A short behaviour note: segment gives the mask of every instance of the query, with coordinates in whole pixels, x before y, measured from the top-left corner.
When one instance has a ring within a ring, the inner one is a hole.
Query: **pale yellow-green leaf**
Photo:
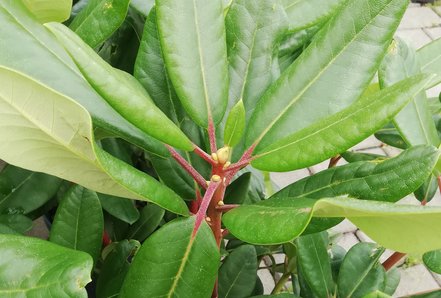
[[[62,22],[68,19],[70,15],[72,6],[72,0],[22,0],[26,6],[41,23],[52,22],[50,21]],[[20,1],[16,0],[14,1]]]

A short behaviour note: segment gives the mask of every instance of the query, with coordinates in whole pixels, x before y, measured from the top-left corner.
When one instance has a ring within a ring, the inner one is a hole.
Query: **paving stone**
[[[413,194],[410,194],[397,202],[397,204],[406,205],[415,205],[417,206],[421,204],[414,196]]]
[[[407,268],[401,268],[401,279],[398,287],[393,297],[400,297],[426,291],[434,290],[439,288],[439,286],[430,272],[426,269],[424,265],[420,264]]]
[[[427,205],[430,206],[441,206],[441,195],[438,189],[435,195],[432,199]]]
[[[426,93],[429,98],[432,97],[438,97],[441,92],[441,84],[439,85],[438,85],[434,87],[433,87],[426,91]]]
[[[338,237],[337,240],[334,242],[344,248],[347,251],[353,246],[358,243],[360,242],[356,236],[352,233],[345,233]]]
[[[400,30],[396,32],[396,36],[400,37],[401,38],[416,49],[418,49],[432,41],[431,40],[431,38],[421,29],[407,29],[405,30]]]
[[[441,286],[441,274],[438,274],[433,272],[429,270],[432,275],[437,283]]]
[[[423,29],[426,34],[432,39],[434,40],[440,38],[441,36],[441,27],[434,27],[432,28],[425,28]]]
[[[385,145],[381,147],[381,148],[387,156],[392,157],[396,156],[400,154],[402,150],[391,146]]]
[[[263,270],[258,270],[257,274],[259,277],[263,285],[264,289],[264,294],[270,294],[273,289],[274,289],[275,283],[273,277],[268,269],[261,269]]]
[[[306,169],[303,169],[294,171],[282,173],[275,173],[277,172],[270,173],[270,177],[273,182],[280,188],[283,188],[293,183],[294,182],[299,180],[307,176],[309,176],[309,171]]]
[[[342,233],[352,233],[356,232],[358,228],[351,222],[349,220],[345,219],[339,224],[335,226],[331,229],[332,231],[332,232],[344,234]]]
[[[328,169],[329,164],[329,160],[325,160],[327,161],[322,162],[311,167],[309,168],[311,169],[313,174],[320,172],[324,170]]]
[[[411,29],[427,27],[433,27],[437,26],[441,24],[441,19],[431,8],[427,7],[409,7],[406,11],[400,24],[399,29]]]
[[[432,8],[435,13],[441,16],[441,6],[433,6]]]

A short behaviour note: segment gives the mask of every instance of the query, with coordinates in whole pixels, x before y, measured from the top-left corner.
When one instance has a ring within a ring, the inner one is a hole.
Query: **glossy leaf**
[[[224,134],[224,144],[230,147],[233,147],[239,143],[242,137],[245,126],[245,109],[242,100],[239,100],[236,104],[230,111],[225,125]]]
[[[26,6],[41,23],[44,23],[52,21],[61,22],[66,21],[69,17],[71,12],[72,4],[72,0],[23,0],[23,2]]]
[[[414,194],[416,199],[420,201],[421,202],[426,202],[426,203],[432,200],[432,199],[435,195],[438,189],[438,184],[437,179],[434,175],[430,175],[419,188],[415,190]]]
[[[166,69],[164,59],[160,42],[156,19],[156,10],[154,7],[149,14],[145,25],[140,46],[137,57],[134,70],[134,74],[150,95],[154,102],[161,110],[165,114],[176,123],[180,122],[184,116],[182,106],[177,96]]]
[[[424,264],[432,271],[436,273],[441,274],[441,250],[437,250],[435,251],[431,251],[424,254],[423,257]]]
[[[80,186],[73,186],[65,195],[61,201],[57,209],[50,233],[50,241],[69,248],[86,252],[91,255],[95,262],[97,261],[101,250],[102,242],[102,237],[104,229],[104,220],[100,202],[96,193],[84,188]]]
[[[340,268],[340,272],[338,278],[338,293],[340,298],[362,297],[376,290],[384,290],[386,274],[384,269],[379,261],[379,259],[385,250],[372,243],[358,243],[350,249],[344,259]]]
[[[246,140],[246,146],[259,143],[256,149],[257,154],[268,151],[268,147],[276,141],[288,137],[321,119],[338,112],[347,107],[359,97],[372,79],[404,11],[408,4],[407,0],[355,0],[347,3],[317,34],[311,44],[302,54],[265,93],[259,102],[251,118],[247,129]],[[316,155],[310,151],[307,155]],[[351,65],[358,65],[355,69]]]
[[[287,26],[287,19],[283,8],[279,1],[271,0],[259,0],[255,1],[237,0],[232,2],[225,20],[227,38],[230,80],[229,99],[230,107],[242,99],[249,119],[250,114],[263,93],[273,81],[277,78],[278,74],[274,74],[274,68],[278,68],[276,56],[276,48],[277,41]]]
[[[212,232],[204,220],[196,235],[192,236],[195,220],[194,216],[183,219],[177,219],[165,225],[146,240],[134,259],[125,280],[119,297],[123,298],[130,297],[139,297],[139,293],[148,293],[149,297],[186,297],[205,298],[211,295],[218,268],[220,256]]]
[[[45,172],[82,185],[86,187],[99,192],[128,198],[153,201],[158,204],[177,213],[187,214],[187,208],[184,202],[173,192],[151,177],[131,167],[118,159],[113,157],[95,145],[92,133],[92,125],[90,117],[86,110],[70,99],[20,73],[0,67],[0,77],[3,88],[0,88],[0,110],[3,114],[0,118],[0,136],[4,142],[0,146],[0,158],[14,165],[24,167],[34,171]],[[26,154],[28,150],[32,150],[32,154]]]
[[[57,192],[61,184],[62,180],[56,177],[41,173],[30,171],[9,165],[1,172],[0,177],[4,177],[7,182],[8,180],[9,191],[4,193],[4,196],[0,196],[0,211],[8,209],[18,210],[24,214],[27,214],[39,208],[52,198]]]
[[[388,123],[388,124],[379,130],[375,133],[375,137],[382,142],[386,144],[400,149],[404,149],[408,148],[408,146],[398,131],[395,127],[393,123]]]
[[[433,73],[441,75],[441,51],[440,53],[441,45],[441,38],[433,41],[421,48],[417,52],[417,58],[420,63],[421,71],[427,73]]]
[[[276,171],[287,171],[302,168],[316,164],[346,150],[369,136],[389,122],[404,106],[430,82],[431,78],[424,75],[420,75],[402,81],[373,95],[361,99],[342,111],[321,120],[302,130],[276,142],[261,150],[255,149],[255,159],[251,164],[258,169]]]
[[[140,217],[138,221],[133,224],[128,231],[127,236],[128,239],[135,239],[141,242],[145,240],[148,236],[154,232],[159,225],[165,213],[164,209],[152,204],[148,204],[148,205],[144,207],[140,213]]]
[[[125,277],[130,267],[130,260],[140,247],[141,245],[137,240],[124,240],[118,243],[117,243],[113,250],[109,253],[105,259],[101,268],[100,274],[97,280],[97,286],[96,290],[97,294],[97,298],[117,297],[119,293]]]
[[[117,111],[135,126],[150,135],[177,148],[189,151],[193,150],[194,146],[184,133],[155,106],[148,94],[138,82],[135,78],[128,74],[112,67],[103,60],[74,33],[62,24],[56,23],[51,23],[46,25],[57,37],[76,63],[82,73],[89,82],[102,97]]]
[[[198,125],[207,128],[210,120],[217,124],[222,118],[227,105],[228,87],[228,73],[227,52],[225,38],[225,30],[222,0],[207,1],[203,0],[156,0],[156,6],[157,20],[162,49],[170,78],[183,105],[188,114]]]
[[[31,229],[33,224],[31,219],[23,215],[19,214],[1,214],[0,217],[0,224],[9,228],[19,233],[23,234]]]
[[[410,103],[403,108],[394,118],[395,126],[408,144],[413,146],[423,144],[438,146],[440,142],[434,122],[428,106],[426,95],[424,89],[412,99]],[[380,85],[383,88],[390,86],[404,79],[420,73],[420,67],[416,58],[415,51],[403,41],[397,37],[392,43],[380,67],[379,72]]]
[[[303,277],[313,293],[315,297],[332,297],[335,292],[335,285],[332,276],[330,261],[327,250],[327,246],[321,233],[317,233],[315,234],[299,237],[296,242],[298,259],[298,264],[301,268],[301,272],[303,273]]]
[[[431,146],[417,146],[403,152],[399,155],[393,158],[366,162],[356,162],[338,167],[334,167],[320,172],[316,174],[302,179],[284,188],[272,196],[273,200],[288,198],[300,198],[319,199],[325,197],[329,197],[343,195],[368,200],[396,202],[407,195],[411,193],[421,185],[431,173],[438,159],[440,153],[437,149]]]
[[[327,198],[317,200],[305,199],[294,199],[288,197],[275,200],[271,199],[252,205],[241,206],[230,211],[223,216],[223,222],[230,232],[240,240],[255,244],[278,244],[287,242],[299,236],[310,222],[312,216],[317,217],[346,217],[363,231],[372,239],[384,247],[397,251],[403,252],[420,253],[441,248],[441,239],[438,227],[441,222],[441,208],[437,207],[402,205],[396,205],[391,203],[361,200],[343,197]],[[285,229],[278,229],[281,225]]]
[[[87,297],[87,293],[85,289],[86,284],[90,281],[90,274],[93,264],[91,257],[84,253],[65,248],[40,239],[28,237],[8,235],[0,235],[0,253],[3,257],[0,260],[0,295],[4,297],[46,297],[49,293],[55,297]]]
[[[258,265],[256,251],[252,245],[242,245],[231,252],[222,265],[219,270],[219,298],[225,298],[248,297],[252,294],[255,284],[253,281],[256,277]]]
[[[348,163],[352,163],[362,161],[364,161],[383,160],[387,158],[386,156],[377,154],[370,153],[358,152],[347,151],[345,152],[340,154],[342,158],[348,162]]]
[[[85,8],[78,14],[70,25],[70,28],[78,34],[87,44],[93,48],[97,47],[101,43],[105,41],[123,22],[127,13],[130,1],[131,0],[90,0]]]
[[[3,45],[0,49],[0,65],[21,72],[71,98],[79,103],[87,109],[93,118],[94,125],[106,131],[119,136],[149,151],[164,156],[168,156],[168,152],[159,142],[137,129],[109,106],[89,85],[84,79],[73,61],[58,42],[55,37],[33,18],[20,1],[0,1],[0,21],[2,28],[0,35]],[[29,63],[29,57],[32,57],[32,63]]]
[[[140,216],[139,212],[135,206],[133,200],[102,194],[98,194],[101,205],[103,209],[113,216],[129,224],[132,224],[138,220]]]

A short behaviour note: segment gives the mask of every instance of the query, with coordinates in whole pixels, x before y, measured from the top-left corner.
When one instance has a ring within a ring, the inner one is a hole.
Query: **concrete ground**
[[[441,38],[441,6],[421,6],[418,4],[411,4],[407,10],[396,34],[417,49],[421,47],[435,39]],[[409,257],[402,260],[399,268],[401,275],[401,281],[395,294],[394,297],[400,297],[441,288],[441,275],[435,274],[426,269],[421,260],[416,257]],[[347,250],[359,242],[373,242],[366,235],[350,222],[346,220],[331,230],[331,234],[337,236],[337,243]],[[286,173],[272,173],[271,176],[276,186],[281,188],[313,173],[316,173],[327,168],[328,161],[322,163],[309,168]],[[383,144],[372,136],[354,147],[353,150],[362,152],[379,154],[389,156],[396,156],[400,151],[392,147]],[[274,285],[274,279],[278,280],[278,276],[273,277],[268,270],[260,270],[259,275],[264,283],[265,293],[270,293]],[[441,85],[428,90],[428,97],[438,96],[441,90]],[[439,191],[436,196],[428,205],[441,205],[441,196]],[[412,195],[403,199],[407,203],[420,204]],[[387,250],[380,260],[385,261],[393,252]],[[283,263],[283,254],[276,258]],[[345,161],[340,161],[339,165],[345,164]],[[270,261],[266,259],[266,263]],[[261,264],[262,268],[265,264]],[[289,283],[286,287],[290,287]]]

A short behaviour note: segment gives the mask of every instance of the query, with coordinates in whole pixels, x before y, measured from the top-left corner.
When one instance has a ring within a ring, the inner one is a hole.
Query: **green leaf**
[[[329,256],[327,250],[327,246],[322,233],[318,233],[299,237],[296,242],[298,259],[298,265],[301,267],[301,271],[304,279],[307,284],[316,297],[332,297],[335,292],[335,285],[333,280]]]
[[[437,250],[435,251],[431,251],[424,254],[423,257],[424,264],[432,271],[436,273],[441,274],[441,250]]]
[[[92,256],[96,263],[100,254],[102,243],[102,237],[104,229],[104,220],[100,202],[96,193],[84,188],[80,186],[74,186],[70,188],[61,201],[57,209],[50,233],[50,241],[66,247],[85,252]]]
[[[4,196],[0,196],[0,211],[8,209],[13,209],[23,213],[23,214],[27,214],[37,209],[42,206],[56,194],[62,182],[59,178],[41,173],[29,171],[8,164],[5,169],[1,172],[0,177],[3,177],[8,182],[9,188],[9,192],[4,192]]]
[[[140,214],[139,220],[132,225],[129,230],[127,234],[127,239],[135,239],[141,242],[143,242],[148,236],[154,232],[159,225],[165,213],[164,209],[152,204],[149,204],[143,208]]]
[[[233,147],[239,143],[242,137],[245,126],[245,110],[242,99],[236,103],[236,104],[230,111],[225,125],[224,134],[224,144],[230,147]]]
[[[85,8],[78,14],[70,25],[70,28],[74,31],[90,46],[94,48],[103,42],[112,35],[112,33],[118,29],[123,22],[128,11],[130,0],[90,0]]]
[[[252,245],[242,245],[231,252],[222,265],[219,270],[219,298],[225,298],[248,297],[251,295],[255,286],[255,279],[257,272],[258,265],[256,251]]]
[[[74,60],[82,73],[95,90],[118,112],[134,125],[146,133],[156,138],[177,148],[189,151],[193,150],[194,146],[181,130],[169,119],[155,105],[147,93],[134,77],[109,65],[81,40],[78,36],[63,25],[58,23],[50,23],[46,25],[59,40]]]
[[[382,142],[386,144],[400,149],[404,149],[408,148],[408,146],[398,131],[395,127],[393,123],[388,123],[388,124],[379,130],[375,133],[375,137]]]
[[[421,71],[425,73],[434,73],[441,76],[441,54],[440,50],[441,48],[441,38],[433,41],[421,48],[417,52],[417,58],[419,62],[421,67]]]
[[[251,171],[243,174],[233,181],[227,188],[225,193],[224,200],[225,204],[243,204],[247,197],[248,192],[250,187],[250,184],[252,177]]]
[[[148,92],[155,103],[161,110],[165,114],[176,123],[180,122],[184,116],[183,109],[173,87],[166,69],[160,42],[156,19],[156,11],[154,7],[149,14],[145,25],[143,34],[134,69],[134,75],[140,82]]]
[[[285,198],[271,199],[252,205],[245,205],[234,209],[225,214],[223,221],[227,229],[235,236],[243,241],[254,244],[278,244],[287,242],[299,236],[310,222],[312,216],[317,217],[346,217],[363,231],[372,239],[386,248],[406,253],[422,253],[441,248],[441,239],[438,227],[441,222],[441,207],[436,207],[401,205],[396,205],[391,203],[361,200],[343,197],[325,198],[317,200],[292,198]],[[281,225],[285,229],[280,229]]]
[[[4,256],[0,259],[0,296],[5,297],[47,297],[48,293],[54,297],[87,297],[85,286],[91,281],[90,274],[93,264],[91,257],[85,253],[76,251],[59,246],[46,241],[35,238],[11,235],[0,235],[0,255]]]
[[[337,285],[339,298],[362,297],[376,290],[383,291],[385,282],[386,275],[385,270],[382,266],[379,260],[385,249],[380,247],[373,243],[358,243],[349,250],[344,259],[340,268]]]
[[[98,194],[101,205],[103,209],[113,216],[127,223],[132,224],[138,220],[140,216],[138,209],[135,206],[133,200],[102,194]]]
[[[157,19],[160,39],[168,73],[182,104],[190,117],[200,126],[207,128],[210,121],[217,123],[222,119],[227,105],[228,87],[228,65],[222,0],[157,0],[156,5]]]
[[[183,218],[168,223],[146,240],[135,257],[125,280],[120,294],[120,298],[133,297],[139,297],[139,293],[148,293],[148,297],[186,297],[205,298],[211,295],[217,273],[220,257],[216,243],[212,233],[205,220],[196,234],[192,235],[196,217]]]
[[[437,177],[433,175],[430,175],[419,188],[415,190],[414,194],[415,198],[421,202],[426,202],[426,203],[432,200],[432,199],[435,195],[438,189],[438,184]]]
[[[257,0],[253,1],[241,0],[234,0],[231,5],[226,16],[225,22],[228,51],[230,83],[229,94],[229,103],[231,106],[242,98],[248,117],[255,107],[256,103],[267,88],[277,77],[274,73],[274,68],[277,68],[277,42],[287,25],[287,19],[283,8],[277,0]]]
[[[424,90],[422,90],[395,116],[394,121],[395,126],[399,131],[406,143],[413,146],[423,144],[438,146],[440,142],[434,122],[428,106],[426,95]],[[404,79],[420,73],[420,67],[416,59],[416,54],[414,50],[408,46],[405,42],[400,39],[396,38],[392,43],[379,69],[379,74],[380,86],[383,88],[388,87]]]
[[[435,291],[427,293],[415,295],[410,296],[410,298],[436,298],[440,297],[441,291],[441,290],[435,290]]]
[[[396,267],[392,268],[386,272],[386,280],[384,289],[384,293],[388,295],[393,295],[395,292],[400,282],[401,276],[401,271]]]
[[[84,79],[75,64],[56,39],[47,29],[35,20],[23,5],[21,1],[0,1],[0,22],[2,26],[0,33],[0,39],[3,45],[0,49],[0,65],[23,73],[63,94],[68,96],[82,105],[88,110],[93,118],[94,125],[108,132],[113,133],[151,152],[164,156],[170,155],[162,144],[139,130],[132,125],[108,105],[90,86]],[[32,57],[32,63],[29,63],[29,57]]]
[[[151,177],[135,169],[97,147],[93,139],[91,118],[85,109],[69,98],[39,83],[24,75],[0,66],[0,79],[2,83],[0,90],[0,136],[4,143],[0,147],[0,158],[12,164],[35,171],[44,172],[82,185],[97,192],[128,198],[151,201],[173,212],[184,215],[188,214],[187,207],[182,199],[169,189]],[[31,149],[33,154],[24,154]]]
[[[403,0],[354,0],[341,7],[339,11],[317,34],[310,45],[302,54],[265,93],[258,103],[246,131],[246,147],[257,144],[256,153],[262,153],[276,141],[288,137],[321,119],[338,112],[347,107],[358,98],[371,81],[406,8],[409,1]],[[308,154],[315,157],[316,153],[308,152]],[[357,64],[356,68],[348,67]],[[311,140],[311,144],[316,143]]]
[[[425,88],[432,78],[425,75],[420,75],[402,81],[373,95],[362,98],[347,108],[333,115],[323,119],[292,135],[275,142],[263,149],[255,148],[255,158],[251,165],[259,169],[271,171],[287,171],[302,168],[316,164],[346,150],[369,136],[389,122],[395,114],[399,112],[415,95]]]
[[[368,294],[362,297],[365,298],[391,298],[393,297],[383,292],[379,291],[375,291],[373,292]]]
[[[97,286],[96,290],[98,298],[118,297],[119,293],[126,275],[130,267],[130,260],[140,247],[141,245],[137,240],[124,240],[117,243],[113,250],[106,257],[101,268],[97,282]]]
[[[22,0],[24,4],[41,23],[44,23],[52,21],[61,22],[66,21],[70,16],[72,5],[72,0]]]
[[[19,233],[23,234],[28,231],[32,228],[33,224],[31,219],[23,215],[19,214],[2,214],[4,215],[0,215],[0,224],[9,228]]]
[[[346,152],[340,154],[342,158],[348,162],[348,163],[352,163],[362,161],[367,161],[382,160],[387,158],[386,156],[382,155],[369,153],[357,152],[346,151]]]
[[[301,198],[318,199],[326,197],[345,195],[366,200],[396,202],[405,196],[411,193],[421,185],[431,173],[438,159],[440,153],[435,147],[422,145],[413,147],[403,152],[399,155],[393,158],[381,160],[355,162],[343,166],[331,168],[320,172],[316,174],[302,179],[286,187],[270,197],[274,200],[286,198]]]

